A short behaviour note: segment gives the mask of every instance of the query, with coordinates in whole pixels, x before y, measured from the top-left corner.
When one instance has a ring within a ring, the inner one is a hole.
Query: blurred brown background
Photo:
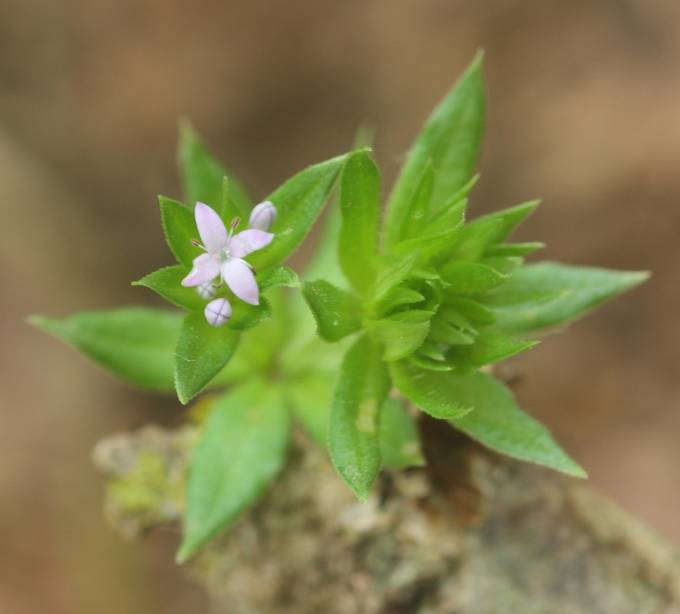
[[[0,364],[2,420],[0,441],[0,613],[127,614],[209,612],[203,596],[171,563],[176,534],[160,532],[141,544],[127,545],[106,527],[100,512],[104,487],[88,460],[92,444],[103,435],[151,421],[177,422],[182,412],[174,400],[143,395],[113,381],[73,352],[22,323],[31,311],[60,316],[81,309],[154,301],[149,292],[129,287],[129,281],[170,261],[158,221],[156,193],[179,194],[174,161],[177,117],[189,115],[217,154],[261,196],[302,166],[346,150],[359,124],[367,120],[377,128],[376,152],[390,181],[419,125],[481,45],[485,47],[490,107],[488,134],[473,210],[479,213],[541,195],[545,204],[523,229],[522,237],[547,241],[546,257],[576,263],[655,271],[651,282],[541,346],[516,365],[524,374],[519,397],[590,471],[593,484],[680,544],[680,388],[678,368],[680,285],[677,270],[680,244],[680,4],[675,0],[450,0],[183,2],[179,0],[0,0],[0,252],[3,274]]]

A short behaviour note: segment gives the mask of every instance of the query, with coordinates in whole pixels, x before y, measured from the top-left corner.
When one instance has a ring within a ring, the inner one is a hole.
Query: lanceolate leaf
[[[436,418],[445,419],[457,418],[469,412],[472,408],[464,399],[457,398],[452,389],[450,382],[450,373],[424,369],[412,363],[409,359],[390,363],[390,370],[394,383],[403,395],[423,411]]]
[[[354,153],[349,157],[342,172],[340,202],[343,220],[339,239],[339,258],[344,274],[358,292],[366,294],[374,283],[376,274],[375,263],[378,241],[378,228],[380,212],[380,177],[378,169],[367,151],[362,150]]]
[[[577,319],[608,299],[613,298],[645,281],[650,275],[645,272],[630,272],[614,271],[598,268],[569,266],[550,262],[543,262],[522,267],[513,272],[508,281],[489,295],[496,304],[504,302],[509,306],[496,308],[498,326],[509,332],[530,332],[568,323]],[[537,304],[517,297],[536,295],[545,297]]]
[[[300,424],[306,433],[310,435],[319,447],[327,448],[330,409],[337,373],[318,371],[312,371],[306,376],[295,380],[285,388],[286,396],[295,418]]]
[[[235,351],[238,344],[240,333],[225,327],[217,328],[210,326],[202,313],[193,313],[186,316],[183,322],[175,353],[175,383],[178,397],[181,403],[185,404],[205,388],[227,363]]]
[[[441,273],[442,279],[450,285],[450,293],[462,296],[467,296],[486,292],[503,283],[506,277],[491,267],[474,262],[470,262],[461,260],[457,260],[450,263],[442,268]]]
[[[180,126],[180,142],[178,150],[178,159],[186,200],[192,208],[197,201],[203,202],[223,213],[227,213],[222,209],[223,199],[223,180],[228,174],[224,168],[208,151],[190,124],[185,121]],[[229,189],[229,197],[241,215],[248,215],[252,205],[242,185],[232,177],[228,177]]]
[[[380,448],[383,466],[393,469],[402,469],[415,466],[422,466],[426,463],[421,451],[420,440],[417,426],[413,417],[409,414],[402,401],[396,399],[388,398],[382,406],[380,420]]]
[[[455,258],[463,260],[475,261],[482,257],[488,246],[492,244],[494,239],[502,225],[502,220],[488,219],[482,223],[476,224],[468,224],[463,227],[457,235],[456,239],[451,248],[443,251],[438,257],[440,261],[445,262]]]
[[[316,371],[286,387],[286,394],[296,420],[300,423],[301,427],[312,437],[316,444],[325,449],[328,445],[329,413],[337,373]],[[424,465],[424,459],[421,451],[419,434],[415,420],[408,412],[400,400],[387,398],[380,411],[379,428],[379,444],[383,467],[398,469]]]
[[[349,350],[343,361],[333,399],[330,418],[329,441],[331,457],[338,471],[359,498],[363,501],[367,498],[372,485],[379,472],[381,463],[379,437],[379,411],[388,394],[390,385],[389,378],[378,347],[365,335],[359,339]]]
[[[410,273],[414,270],[418,260],[418,252],[406,252],[404,253],[383,256],[379,260],[379,267],[374,296],[374,301],[379,301],[390,291],[407,278]]]
[[[514,243],[502,244],[490,247],[485,252],[485,256],[492,257],[525,257],[541,249],[545,248],[545,244],[541,242],[528,242],[524,243]]]
[[[306,282],[303,287],[304,296],[314,316],[318,326],[318,331],[322,338],[328,341],[337,341],[358,330],[362,324],[362,305],[355,296],[323,280],[318,280],[311,282]]]
[[[385,346],[384,359],[390,361],[398,360],[410,354],[423,344],[430,328],[430,323],[433,313],[429,311],[416,310],[400,312],[372,323],[372,329],[375,336]]]
[[[428,220],[434,185],[434,171],[432,162],[430,160],[425,166],[415,189],[413,195],[403,222],[403,226],[399,234],[399,238],[406,239],[418,236],[422,228]]]
[[[177,312],[144,308],[123,308],[108,311],[81,312],[62,320],[54,320],[36,316],[30,319],[31,323],[73,345],[113,374],[130,383],[146,389],[170,393],[173,389],[173,363],[174,347],[178,339],[182,318]]]
[[[434,179],[432,202],[435,207],[449,198],[469,180],[473,173],[479,153],[484,124],[485,102],[482,69],[482,56],[479,54],[448,95],[428,120],[422,132],[413,145],[393,191],[389,205],[386,232],[386,243],[389,248],[397,242],[417,184],[428,162],[433,163]]]
[[[187,275],[188,271],[184,266],[177,265],[162,268],[147,275],[139,280],[132,283],[132,285],[146,287],[152,290],[165,299],[180,307],[192,311],[202,311],[206,305],[206,301],[199,296],[195,288],[188,288],[181,285],[181,280]]]
[[[493,223],[495,231],[489,238],[489,244],[495,244],[500,243],[506,240],[512,233],[540,204],[540,200],[533,200],[515,206],[492,213],[478,218],[470,222],[469,226],[472,228]]]
[[[187,503],[183,541],[177,556],[178,563],[185,562],[199,548],[230,525],[246,509],[253,504],[283,465],[289,438],[289,421],[287,409],[283,406],[280,394],[267,383],[257,380],[228,392],[217,401],[192,456],[187,489]]]
[[[559,447],[545,427],[521,410],[517,405],[510,391],[502,384],[489,375],[480,372],[469,376],[447,375],[451,394],[474,409],[469,414],[451,420],[451,424],[474,439],[496,451],[521,460],[537,463],[577,477],[586,477],[584,470],[577,464]]]
[[[193,259],[203,253],[201,249],[193,245],[192,240],[198,239],[198,233],[196,227],[193,211],[180,202],[161,196],[159,200],[161,212],[161,219],[167,243],[177,260],[187,268],[191,268]]]
[[[222,218],[228,223],[235,218],[240,218],[244,220],[248,220],[252,207],[249,199],[244,190],[235,179],[224,176],[222,180],[222,188],[220,209],[216,209]]]
[[[292,254],[305,237],[321,212],[339,173],[346,159],[344,155],[310,167],[295,175],[267,198],[277,207],[277,218],[271,230],[276,236],[275,240],[266,248],[252,255],[250,260],[256,269],[263,269],[280,263]]]
[[[496,317],[494,312],[486,306],[477,301],[466,298],[456,297],[448,297],[446,301],[447,306],[457,311],[473,325],[486,325],[491,324],[495,321]]]
[[[261,293],[271,288],[280,287],[297,287],[300,281],[298,276],[291,268],[284,266],[279,266],[257,273],[256,277]]]
[[[419,292],[406,286],[397,286],[385,294],[381,300],[375,305],[376,312],[380,313],[385,312],[398,307],[409,304],[419,303],[425,300],[425,296]]]
[[[537,345],[538,341],[518,339],[494,328],[488,328],[481,331],[474,344],[466,346],[457,346],[451,349],[447,358],[462,369],[472,367],[476,368],[502,361]]]

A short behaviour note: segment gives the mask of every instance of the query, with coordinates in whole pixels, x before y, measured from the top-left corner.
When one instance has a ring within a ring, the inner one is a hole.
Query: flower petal
[[[264,201],[254,207],[250,215],[249,222],[250,226],[253,228],[264,231],[269,231],[276,219],[277,213],[276,207],[269,201]]]
[[[206,305],[204,312],[207,322],[212,326],[219,327],[225,324],[232,317],[232,309],[228,299],[220,298],[212,301]]]
[[[196,287],[212,280],[219,275],[220,271],[219,261],[208,254],[202,254],[193,260],[193,268],[189,274],[181,281],[182,285],[186,287]]]
[[[225,282],[234,294],[243,301],[252,305],[259,305],[259,289],[252,270],[246,262],[237,258],[232,258],[221,264],[221,274]]]
[[[230,239],[228,248],[232,257],[237,258],[242,258],[255,251],[266,247],[274,239],[274,234],[256,229],[248,229],[237,234]]]
[[[195,208],[195,217],[197,228],[204,246],[209,253],[216,253],[226,246],[228,237],[226,228],[219,215],[209,206],[201,202],[197,202]]]

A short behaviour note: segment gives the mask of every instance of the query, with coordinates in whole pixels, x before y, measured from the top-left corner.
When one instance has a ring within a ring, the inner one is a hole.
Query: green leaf
[[[515,243],[503,244],[492,246],[486,250],[485,255],[491,257],[525,257],[541,249],[545,248],[545,244],[541,242],[528,242],[524,243]]]
[[[365,336],[358,339],[345,356],[340,371],[339,379],[333,397],[329,427],[329,445],[331,457],[338,471],[360,500],[366,500],[372,485],[379,472],[381,464],[379,437],[379,411],[388,394],[390,386],[389,377],[380,355],[380,349]]]
[[[322,278],[334,284],[342,287],[346,281],[339,262],[339,254],[338,245],[342,222],[342,217],[340,207],[330,206],[322,222],[316,243],[314,247],[313,255],[308,262],[304,272],[304,277],[308,279],[317,279]]]
[[[467,296],[486,292],[498,286],[504,282],[507,277],[490,267],[474,262],[458,260],[445,265],[440,271],[442,279],[451,285],[447,293],[463,296]]]
[[[222,178],[222,188],[220,206],[217,210],[222,218],[228,223],[237,217],[248,221],[251,210],[250,200],[241,186],[234,179],[230,179],[227,175]]]
[[[509,306],[496,309],[498,326],[509,332],[531,332],[574,321],[607,300],[613,298],[645,281],[650,275],[645,272],[623,272],[598,268],[569,266],[550,262],[544,262],[518,268],[503,285],[487,295],[494,304],[504,303]],[[532,296],[543,299],[536,304],[530,302]]]
[[[239,339],[239,333],[226,327],[216,328],[209,325],[202,313],[194,313],[186,316],[182,325],[175,353],[175,385],[180,403],[185,404],[204,389],[219,372],[224,368],[236,349]]]
[[[260,301],[259,305],[250,305],[238,299],[230,300],[232,308],[232,316],[226,325],[226,328],[241,331],[246,331],[270,319],[272,315],[270,304],[264,297],[260,297]]]
[[[502,361],[537,345],[538,341],[529,341],[514,338],[501,331],[492,328],[482,330],[473,345],[452,347],[446,358],[462,368],[466,366],[480,367]]]
[[[251,262],[256,269],[263,269],[280,263],[293,253],[308,233],[321,212],[339,173],[346,159],[344,155],[307,168],[290,179],[267,198],[277,207],[277,218],[271,230],[276,236],[270,245],[252,255]]]
[[[402,306],[421,302],[425,300],[425,296],[419,292],[406,286],[397,286],[388,291],[375,306],[376,313],[383,313],[395,308]]]
[[[149,288],[165,299],[178,306],[191,311],[203,311],[206,301],[199,296],[195,288],[188,288],[181,285],[181,281],[188,273],[187,269],[183,266],[179,265],[165,267],[151,273],[137,281],[131,283],[134,286],[141,286]]]
[[[303,378],[291,382],[285,389],[286,395],[296,421],[300,423],[305,432],[309,434],[319,446],[325,449],[327,445],[328,435],[328,426],[330,410],[336,378],[334,374],[321,371],[312,371]]]
[[[410,467],[426,465],[421,449],[419,433],[414,419],[400,400],[388,398],[382,406],[380,418],[380,449],[383,466],[392,469],[404,469]]]
[[[457,218],[459,213],[451,210],[456,209],[462,205],[462,212],[464,216],[467,206],[468,198],[472,190],[478,182],[480,176],[477,174],[470,178],[465,184],[446,200],[442,204],[436,203],[433,204],[433,212],[428,224],[428,228],[435,226],[447,226],[451,225],[451,220]]]
[[[173,368],[174,348],[179,334],[182,319],[180,313],[169,311],[134,307],[103,311],[81,312],[60,321],[33,315],[30,322],[77,348],[104,368],[127,382],[145,389],[162,392],[171,392],[173,388]]]
[[[380,174],[368,151],[360,150],[349,156],[343,170],[341,181],[340,203],[343,220],[339,239],[339,260],[345,275],[355,289],[362,294],[368,293],[374,283],[376,274],[375,261],[378,249],[378,230],[380,211]]]
[[[428,220],[429,212],[434,186],[434,171],[432,162],[428,161],[425,166],[414,191],[406,214],[404,217],[403,226],[399,233],[400,239],[407,239],[418,236],[421,230]]]
[[[192,241],[198,238],[198,232],[196,226],[193,211],[180,202],[159,195],[159,201],[161,212],[161,219],[167,243],[178,262],[188,268],[192,268],[192,260],[204,252],[199,248],[193,245]]]
[[[457,236],[463,227],[465,210],[468,202],[463,200],[450,207],[445,215],[439,216],[438,221],[430,224],[414,237],[403,240],[396,244],[393,249],[393,253],[403,253],[417,251],[420,261],[426,262],[433,256],[455,244]]]
[[[414,365],[425,370],[428,370],[442,372],[446,372],[454,370],[454,366],[447,361],[431,357],[421,348],[419,351],[410,356],[408,360]]]
[[[454,241],[449,249],[443,250],[438,256],[438,262],[445,263],[454,259],[473,261],[479,260],[483,255],[489,245],[492,244],[494,237],[498,235],[499,230],[502,226],[502,220],[490,219],[482,223],[474,224],[466,224],[457,234]]]
[[[402,394],[424,412],[438,419],[452,419],[464,415],[472,409],[470,405],[454,395],[449,383],[450,373],[445,371],[435,371],[422,368],[408,359],[397,362],[390,363],[390,371],[395,384]]]
[[[388,248],[397,243],[418,182],[427,164],[431,161],[434,168],[434,184],[431,201],[436,207],[465,185],[472,175],[479,154],[485,117],[485,100],[482,69],[482,54],[478,55],[441,104],[436,108],[410,150],[407,160],[396,183],[390,200],[386,230],[386,244]]]
[[[422,345],[429,332],[433,311],[411,310],[397,313],[386,318],[373,322],[371,327],[375,336],[385,347],[383,357],[386,361],[398,360],[412,353]]]
[[[451,394],[466,404],[474,408],[469,414],[450,420],[453,426],[493,450],[521,460],[536,463],[581,478],[587,477],[585,471],[568,456],[556,443],[547,429],[537,421],[522,411],[517,405],[511,393],[503,384],[486,374],[480,372],[469,376],[447,375]]]
[[[456,297],[446,299],[446,305],[459,313],[474,325],[488,325],[493,323],[496,318],[495,312],[479,302],[466,298]]]
[[[448,321],[440,317],[438,317],[432,321],[430,329],[430,338],[435,341],[453,345],[470,345],[476,342],[476,331],[468,330],[463,329]]]
[[[271,288],[280,287],[295,287],[299,286],[300,281],[297,273],[288,267],[284,266],[278,266],[258,273],[256,277],[261,292],[264,292]]]
[[[199,201],[208,204],[229,219],[233,214],[248,215],[252,207],[251,201],[242,185],[231,175],[225,169],[209,152],[189,122],[184,120],[180,125],[180,141],[178,151],[178,161],[186,200],[192,207]],[[225,211],[225,199],[226,193],[233,204],[234,210],[228,205]],[[225,194],[224,180],[226,176],[228,184],[228,190]]]
[[[319,447],[326,449],[328,444],[329,415],[335,380],[335,374],[320,371],[316,371],[286,387],[286,394],[294,416],[305,432],[309,434]],[[379,443],[383,467],[398,469],[424,465],[425,461],[421,451],[419,433],[415,422],[400,400],[387,398],[380,412]]]
[[[200,439],[192,455],[187,488],[187,502],[183,540],[177,556],[178,563],[186,561],[204,544],[231,525],[238,516],[255,502],[284,464],[290,429],[288,411],[281,405],[279,396],[269,384],[261,381],[252,382],[229,392],[219,398],[206,423]]]
[[[489,244],[496,244],[501,243],[507,239],[512,233],[540,204],[540,200],[532,200],[518,205],[495,212],[475,219],[469,224],[469,228],[473,229],[477,227],[489,226],[495,229],[489,238]]]
[[[335,286],[324,280],[318,280],[311,282],[304,282],[303,287],[303,294],[317,322],[318,331],[322,338],[328,341],[337,341],[361,328],[362,324],[362,305],[355,296]]]
[[[523,258],[515,256],[504,256],[502,257],[482,257],[479,261],[479,263],[492,268],[504,275],[510,275],[515,270],[523,265]]]
[[[405,253],[383,256],[379,260],[379,267],[377,279],[374,292],[374,302],[377,303],[390,291],[407,278],[410,273],[414,270],[418,260],[418,252],[405,252]]]

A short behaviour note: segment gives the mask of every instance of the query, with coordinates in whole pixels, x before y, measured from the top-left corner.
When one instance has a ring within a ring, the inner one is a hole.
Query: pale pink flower
[[[196,225],[203,244],[200,246],[207,252],[194,259],[192,271],[181,281],[184,287],[199,287],[210,282],[219,277],[237,297],[254,306],[259,304],[259,289],[253,272],[250,266],[243,258],[255,251],[266,247],[274,238],[273,234],[252,227],[234,235],[234,230],[238,222],[232,223],[231,230],[227,230],[219,215],[207,205],[199,202],[195,208]]]

